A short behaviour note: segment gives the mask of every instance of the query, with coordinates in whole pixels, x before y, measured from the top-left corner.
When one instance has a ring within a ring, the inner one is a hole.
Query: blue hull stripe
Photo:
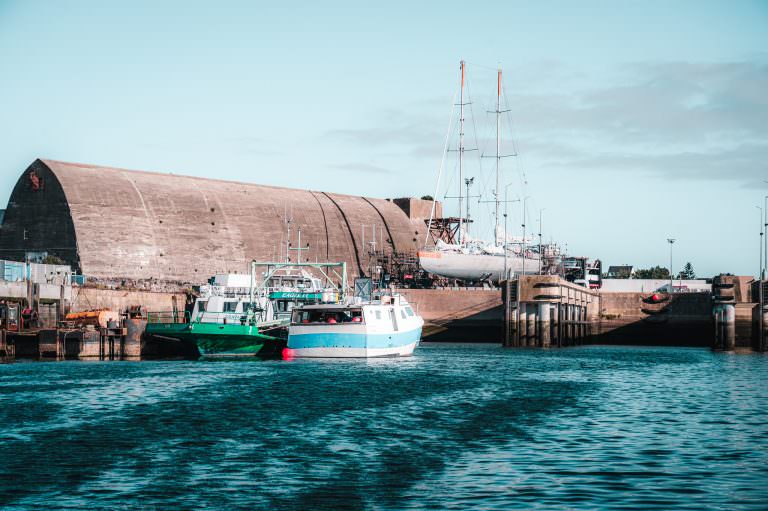
[[[387,334],[370,334],[330,333],[318,333],[296,334],[290,335],[288,341],[288,348],[294,349],[311,348],[385,348],[409,345],[420,340],[421,334],[421,327],[407,332],[395,332]]]

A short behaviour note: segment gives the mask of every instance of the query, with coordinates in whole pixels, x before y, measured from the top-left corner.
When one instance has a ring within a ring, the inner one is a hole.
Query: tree
[[[667,279],[670,277],[670,273],[668,269],[658,266],[646,269],[636,269],[634,272],[634,279]]]
[[[425,195],[421,197],[421,200],[432,201],[434,200],[432,196],[430,195]]]
[[[65,263],[66,262],[59,257],[53,254],[49,254],[44,257],[42,261],[43,264],[60,265],[64,265]]]
[[[690,280],[696,278],[695,272],[691,263],[687,262],[684,267],[682,271],[678,275],[677,279]]]

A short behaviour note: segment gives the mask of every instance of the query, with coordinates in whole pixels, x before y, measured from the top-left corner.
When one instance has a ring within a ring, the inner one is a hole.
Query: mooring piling
[[[504,346],[513,347],[538,347],[567,346],[583,342],[592,331],[591,323],[597,321],[599,299],[597,292],[569,282],[557,276],[545,275],[529,275],[508,281],[503,285],[504,327]]]

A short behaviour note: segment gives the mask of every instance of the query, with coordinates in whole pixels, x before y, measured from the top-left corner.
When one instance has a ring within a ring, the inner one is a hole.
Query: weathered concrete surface
[[[651,293],[656,291],[665,292],[669,292],[670,284],[670,279],[631,279],[603,279],[601,291],[613,293],[618,292],[632,292]],[[675,289],[682,288],[690,292],[704,292],[711,291],[712,285],[703,279],[683,280],[675,278],[672,282]]]
[[[428,341],[485,342],[500,342],[503,330],[503,310],[500,290],[470,289],[401,289],[397,291],[402,293],[424,319],[425,323],[423,338]]]
[[[712,346],[714,332],[712,324],[712,302],[710,293],[684,293],[665,296],[660,303],[646,303],[649,293],[600,293],[600,317],[597,334],[591,342],[615,344],[647,344]]]
[[[11,342],[10,344],[7,340],[7,330],[0,330],[0,360],[6,357],[11,358],[15,357],[15,345]]]
[[[527,275],[503,284],[502,301],[506,312],[504,316],[503,345],[507,347],[535,347],[566,346],[584,343],[592,335],[599,316],[599,292],[575,284],[555,275]]]
[[[83,287],[77,287],[74,292],[74,296],[71,306],[71,312],[77,312],[105,308],[120,312],[132,305],[142,305],[148,312],[169,311],[173,310],[173,296],[176,296],[178,309],[183,309],[186,296],[181,293],[166,293],[102,289]]]
[[[0,298],[7,299],[21,299],[26,298],[28,293],[27,282],[23,281],[4,281],[0,280]],[[53,284],[46,284],[36,284],[39,288],[39,299],[46,301],[58,301],[61,297],[61,286]],[[64,298],[71,301],[72,293],[72,286],[64,286]]]
[[[250,259],[271,260],[285,258],[286,212],[292,217],[294,230],[300,226],[303,232],[302,242],[311,244],[302,256],[310,260],[346,261],[353,276],[368,267],[368,252],[363,245],[362,232],[370,233],[374,227],[385,251],[415,251],[424,236],[426,227],[423,219],[408,216],[394,203],[387,200],[166,174],[136,171],[46,160],[35,160],[18,180],[11,195],[0,232],[0,256],[17,261],[27,251],[43,251],[57,255],[86,275],[98,278],[155,279],[196,283],[202,283],[215,273],[246,272]],[[411,200],[410,213],[428,211],[425,205]]]

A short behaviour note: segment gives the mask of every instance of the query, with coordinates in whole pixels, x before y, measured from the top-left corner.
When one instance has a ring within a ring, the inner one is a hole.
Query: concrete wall
[[[142,305],[148,312],[167,311],[172,311],[172,297],[176,296],[178,308],[183,311],[186,297],[183,293],[164,293],[101,289],[80,287],[75,289],[73,299],[71,303],[71,311],[76,312],[94,309],[107,308],[120,312],[132,305]]]
[[[711,346],[714,340],[714,330],[712,324],[712,302],[710,293],[683,293],[670,295],[669,300],[657,303],[645,303],[648,293],[600,293],[600,319],[598,327],[598,335],[592,342],[616,344],[649,344]]]
[[[0,298],[11,299],[23,299],[27,297],[27,282],[22,281],[16,282],[0,281]],[[53,284],[38,284],[39,288],[39,299],[46,301],[56,301],[60,299],[61,295],[61,286]],[[72,295],[72,286],[64,286],[64,299],[71,300]]]
[[[502,333],[503,310],[500,290],[471,289],[402,289],[397,291],[402,293],[424,319],[425,324],[423,337],[427,340],[465,342],[500,342]]]
[[[656,291],[668,292],[670,283],[669,279],[604,279],[602,286],[601,291],[605,293],[613,293],[617,292],[622,293],[634,292],[641,293],[650,293]],[[673,284],[676,289],[680,286],[687,288],[689,291],[702,292],[711,291],[711,285],[702,279],[692,280],[684,280],[674,279]]]

